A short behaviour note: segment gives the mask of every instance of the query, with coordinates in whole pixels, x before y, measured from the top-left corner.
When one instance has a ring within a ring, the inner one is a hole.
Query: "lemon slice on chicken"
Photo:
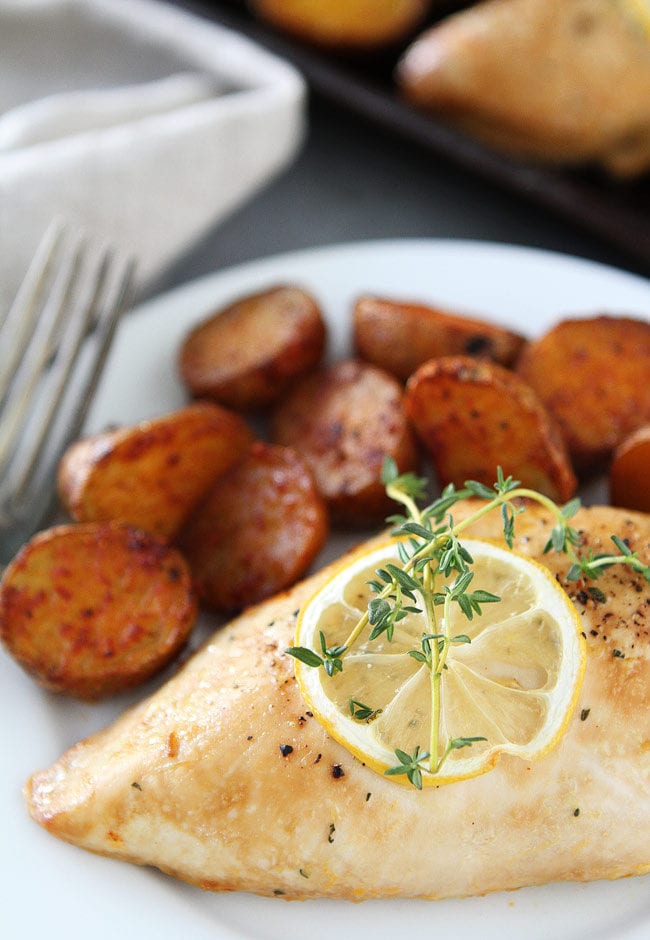
[[[462,638],[448,647],[440,685],[437,755],[448,753],[437,771],[427,759],[418,762],[418,785],[439,785],[475,776],[489,770],[503,752],[529,761],[545,753],[560,739],[575,706],[585,665],[585,650],[579,616],[566,593],[543,565],[489,542],[464,538],[462,543],[473,558],[473,589],[497,594],[501,601],[486,604],[469,620],[455,602],[450,608],[447,623],[440,624],[442,607],[437,607],[437,632],[443,628],[449,636]],[[393,781],[406,782],[408,777],[395,770],[405,755],[432,754],[432,670],[423,657],[422,635],[431,634],[431,626],[422,613],[410,613],[396,625],[390,641],[385,633],[370,641],[368,629],[340,657],[343,670],[332,673],[296,658],[296,676],[307,705],[330,734],[366,765],[381,773],[391,772]],[[346,642],[373,595],[368,584],[387,563],[401,565],[396,541],[352,556],[301,609],[296,630],[296,647],[314,651],[313,661]]]

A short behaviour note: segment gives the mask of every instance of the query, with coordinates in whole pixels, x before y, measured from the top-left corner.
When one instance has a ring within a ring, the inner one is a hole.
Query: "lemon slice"
[[[391,641],[384,633],[370,641],[368,629],[341,656],[342,669],[332,675],[297,658],[295,668],[298,682],[308,706],[330,735],[370,768],[384,774],[401,763],[395,755],[427,754],[430,758],[418,764],[418,785],[441,785],[475,776],[492,768],[501,752],[532,760],[549,750],[560,738],[574,708],[585,666],[585,651],[578,612],[549,571],[540,564],[488,541],[465,539],[461,542],[473,557],[473,588],[499,595],[501,601],[481,606],[481,613],[469,620],[456,604],[451,605],[446,624],[441,621],[443,607],[436,607],[437,629],[463,639],[449,645],[440,683],[437,754],[447,754],[437,770],[432,767],[432,668],[422,660],[422,636],[432,631],[423,614],[411,612],[396,626]],[[321,632],[329,650],[345,644],[373,595],[368,584],[387,563],[400,564],[396,541],[353,555],[301,609],[296,629],[296,646],[322,653]],[[408,777],[398,774],[390,779],[405,783]]]

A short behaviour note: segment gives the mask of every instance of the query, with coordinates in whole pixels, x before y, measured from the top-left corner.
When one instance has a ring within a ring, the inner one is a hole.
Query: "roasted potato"
[[[495,482],[498,465],[526,485],[560,502],[568,500],[576,490],[576,481],[559,431],[532,389],[519,377],[496,363],[464,357],[444,357],[427,362],[411,376],[406,386],[405,410],[430,455],[441,487],[451,482],[460,487],[469,478],[490,485]]]
[[[313,469],[319,489],[327,500],[334,522],[355,526],[380,522],[395,507],[387,497],[381,479],[381,469],[385,456],[393,456],[401,472],[416,469],[418,462],[417,446],[403,410],[401,385],[394,377],[372,365],[353,360],[344,360],[318,370],[299,382],[271,416],[271,438],[277,442],[294,447],[304,456]]]
[[[237,410],[247,411],[264,408],[277,401],[292,381],[318,364],[323,354],[326,332],[321,312],[315,300],[299,287],[279,286],[240,299],[196,326],[187,336],[181,347],[179,359],[180,374],[191,394],[210,398]]]
[[[105,432],[75,443],[64,454],[58,469],[58,490],[61,501],[74,520],[85,522],[113,520],[128,523],[161,537],[171,538],[215,480],[245,454],[254,436],[242,417],[213,403],[197,402],[175,412],[125,428]]]
[[[489,358],[509,367],[515,360],[525,343],[524,336],[479,319],[424,305],[369,296],[358,298],[353,311],[353,338],[356,353],[363,359],[380,367],[405,380],[423,363],[432,358],[448,355],[466,355]]]
[[[625,439],[616,449],[609,470],[609,478],[610,500],[612,505],[650,513],[650,423],[638,429]]]
[[[261,18],[304,41],[321,46],[342,49],[366,49],[379,47],[395,43],[414,30],[430,7],[430,0],[326,0],[249,0],[250,7]]]
[[[258,442],[254,444],[245,459],[218,481],[187,523],[179,537],[179,544],[189,561],[200,597],[208,606],[221,611],[242,609],[292,585],[307,569],[325,542],[328,532],[327,512],[308,465],[293,449]]]
[[[6,569],[0,585],[0,640],[22,667],[47,689],[91,700],[124,690],[144,681],[167,664],[185,642],[195,622],[196,606],[188,566],[179,552],[140,530],[113,524],[58,525],[37,535],[24,547]]]
[[[535,391],[560,427],[578,474],[586,476],[602,470],[614,450],[628,434],[650,421],[650,323],[641,319],[602,315],[581,319],[564,319],[543,336],[527,345],[517,363],[517,372]]]

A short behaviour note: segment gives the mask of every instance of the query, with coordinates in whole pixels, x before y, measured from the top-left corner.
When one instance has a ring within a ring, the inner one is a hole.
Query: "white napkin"
[[[0,0],[0,305],[8,305],[43,231],[54,216],[63,216],[87,230],[136,254],[142,287],[216,223],[285,167],[298,150],[304,131],[304,82],[294,69],[241,36],[155,0]]]

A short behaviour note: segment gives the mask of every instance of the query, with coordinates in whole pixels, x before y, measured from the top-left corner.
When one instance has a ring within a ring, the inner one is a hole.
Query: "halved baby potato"
[[[610,500],[612,505],[650,513],[650,423],[638,429],[624,440],[615,451],[609,469],[609,480]]]
[[[141,528],[157,536],[171,538],[217,478],[241,458],[251,444],[253,434],[241,416],[210,402],[196,402],[169,414],[128,427],[104,432],[75,443],[63,454],[58,471],[58,490],[61,501],[74,520],[82,522],[119,521]]]
[[[514,362],[526,342],[522,335],[481,319],[418,303],[400,301],[371,296],[362,296],[356,301],[353,312],[353,336],[356,353],[363,359],[380,367],[405,380],[422,364],[432,358],[448,355],[467,355],[491,359],[507,366]]]
[[[259,17],[302,40],[318,45],[342,49],[373,48],[395,43],[413,30],[420,22],[431,5],[430,0],[325,0],[249,0],[249,5]]]
[[[535,393],[520,377],[495,363],[464,357],[444,357],[426,362],[407,382],[405,397],[405,409],[418,435],[430,454],[440,486],[452,483],[461,487],[467,479],[473,479],[490,486],[497,479],[497,467],[532,488],[559,502],[566,502],[575,492],[577,483],[560,433]]]
[[[65,524],[39,533],[22,549],[6,569],[0,584],[0,638],[8,651],[28,673],[47,689],[93,700],[128,689],[148,679],[169,662],[185,642],[195,622],[197,607],[187,563],[178,551],[142,531],[118,524]]]
[[[373,365],[356,360],[343,360],[317,370],[297,383],[271,416],[271,436],[274,441],[293,447],[303,455],[313,469],[320,492],[324,495],[336,524],[355,526],[381,523],[395,507],[386,494],[381,474],[384,457],[392,456],[401,472],[417,469],[419,459],[416,443],[403,409],[403,388],[395,377]]]
[[[257,442],[252,447],[246,457],[218,481],[199,505],[179,535],[179,544],[190,565],[200,598],[210,607],[222,611],[238,610],[258,602],[290,586],[304,573],[324,544],[329,530],[327,510],[307,464],[293,449]]]
[[[535,391],[560,428],[577,472],[586,476],[603,469],[614,451],[630,433],[650,421],[650,322],[632,317],[600,315],[581,318],[568,318],[559,322],[541,337],[530,342],[522,352],[516,371]]]
[[[293,286],[278,286],[240,299],[210,317],[192,329],[183,342],[178,359],[182,379],[192,395],[210,398],[236,410],[247,411],[264,408],[277,401],[295,379],[318,364],[324,351],[326,331],[320,308],[314,298],[304,290]]]

